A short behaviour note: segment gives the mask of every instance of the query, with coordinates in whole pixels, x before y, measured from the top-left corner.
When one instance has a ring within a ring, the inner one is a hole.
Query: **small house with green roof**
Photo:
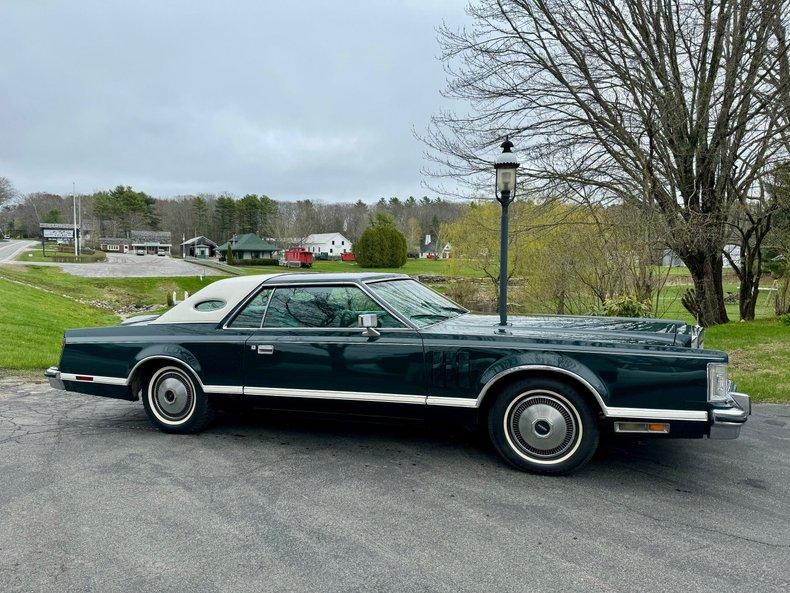
[[[216,250],[220,255],[221,259],[226,259],[228,247],[232,247],[233,257],[236,260],[242,260],[268,258],[275,258],[277,255],[277,247],[274,245],[265,241],[253,233],[246,233],[248,234],[234,235],[231,240],[217,247]]]

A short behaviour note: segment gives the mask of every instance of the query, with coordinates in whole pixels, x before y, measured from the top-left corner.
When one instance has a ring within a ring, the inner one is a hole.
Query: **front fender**
[[[524,352],[505,357],[489,366],[481,375],[478,386],[479,392],[477,404],[481,405],[486,395],[497,382],[515,373],[553,373],[571,378],[585,387],[595,398],[604,411],[610,400],[610,394],[606,385],[599,376],[586,366],[567,355],[551,352]]]

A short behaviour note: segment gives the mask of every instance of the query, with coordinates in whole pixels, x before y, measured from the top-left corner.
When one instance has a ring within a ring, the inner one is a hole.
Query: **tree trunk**
[[[758,299],[760,278],[752,273],[750,273],[741,280],[739,290],[739,314],[741,320],[754,320],[757,300]]]
[[[718,251],[714,253],[697,252],[688,254],[679,253],[691,273],[694,284],[693,294],[691,298],[683,298],[683,304],[701,326],[706,327],[729,322],[724,300],[724,296],[722,280],[722,255]]]
[[[557,315],[565,315],[565,291],[561,291],[558,296],[557,305],[556,309]]]
[[[739,312],[740,320],[747,321],[754,320],[756,305],[759,293],[759,287],[762,269],[761,262],[761,253],[759,247],[755,249],[747,243],[741,245],[741,260],[739,268],[735,268],[734,262],[731,262],[739,277]]]

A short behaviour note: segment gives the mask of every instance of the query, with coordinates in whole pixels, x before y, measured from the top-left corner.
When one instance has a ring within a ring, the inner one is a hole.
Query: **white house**
[[[352,252],[352,242],[342,234],[337,232],[333,233],[310,234],[303,242],[303,247],[308,251],[316,255],[324,253],[331,257],[340,255]]]
[[[431,235],[426,235],[424,244],[420,249],[419,257],[423,259],[448,259],[452,257],[452,248],[450,243],[446,243],[443,248],[439,249],[436,241],[432,240]]]
[[[666,267],[685,267],[685,265],[677,254],[668,249],[664,251],[662,258],[662,265]],[[724,250],[730,257],[737,267],[741,265],[741,257],[740,246],[736,244],[726,244]],[[725,257],[723,260],[723,267],[730,267],[729,260]]]

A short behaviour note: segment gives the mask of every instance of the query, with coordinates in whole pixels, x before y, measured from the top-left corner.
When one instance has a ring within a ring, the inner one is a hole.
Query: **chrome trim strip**
[[[418,395],[406,395],[366,392],[359,392],[324,390],[295,389],[283,388],[253,387],[244,387],[244,394],[249,395],[322,399],[331,399],[351,401],[361,401],[387,403],[426,404],[426,397]]]
[[[206,391],[206,388],[197,372],[187,363],[181,359],[172,356],[155,354],[142,359],[136,363],[129,373],[125,380],[127,385],[131,382],[131,379],[140,365],[147,361],[156,359],[171,360],[179,363],[185,366],[190,370],[192,374],[197,380],[204,392]]]
[[[535,370],[557,372],[571,377],[577,380],[585,386],[596,399],[600,405],[601,409],[605,413],[607,407],[601,395],[588,381],[578,374],[559,367],[547,365],[520,365],[505,370],[498,373],[487,382],[482,389],[477,398],[475,407],[480,407],[484,397],[491,387],[504,376],[517,372],[525,370]]]
[[[560,348],[546,344],[536,344],[541,347],[528,348],[523,344],[515,344],[511,346],[496,344],[489,342],[478,342],[470,344],[462,340],[442,340],[432,339],[431,333],[422,334],[427,345],[458,347],[462,343],[466,348],[518,350],[520,352],[559,352],[599,354],[605,354],[629,356],[655,356],[707,360],[711,362],[725,362],[712,360],[710,355],[699,355],[689,354],[689,348],[676,352],[640,351],[624,351],[613,349],[606,349],[598,347],[582,348]],[[500,337],[492,331],[492,336]],[[505,339],[510,336],[501,336]]]
[[[205,393],[214,394],[243,395],[243,386],[207,385],[201,387]]]
[[[643,408],[609,407],[604,410],[606,417],[613,418],[622,418],[666,420],[707,421],[708,417],[707,411]]]
[[[454,407],[473,408],[478,408],[477,400],[473,398],[447,397],[435,396],[428,396],[426,399],[426,405]]]
[[[372,284],[397,280],[414,279],[410,276],[406,274],[400,274],[390,277],[381,278],[368,280],[361,280],[362,283],[367,284]]]
[[[87,374],[64,373],[60,373],[60,379],[63,381],[68,381],[84,383],[93,383],[100,384],[119,385],[123,386],[127,385],[127,378],[118,377],[98,376]],[[92,377],[90,381],[76,378],[78,377]]]

